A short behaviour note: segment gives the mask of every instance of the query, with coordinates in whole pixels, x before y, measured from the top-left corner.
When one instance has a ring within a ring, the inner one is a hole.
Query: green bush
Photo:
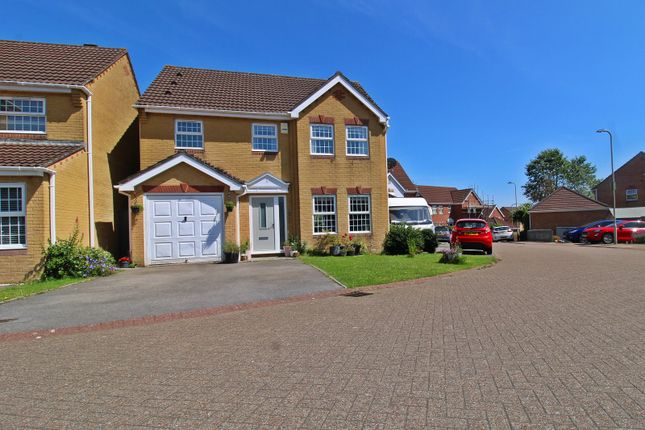
[[[462,254],[460,250],[454,250],[450,249],[452,250],[445,251],[440,258],[439,263],[448,264],[461,264],[465,262],[465,258]]]
[[[425,229],[421,231],[423,240],[423,251],[430,253],[434,253],[438,245],[438,241],[436,235],[429,229]]]
[[[412,254],[411,249],[415,254],[418,250],[423,249],[424,241],[421,231],[406,225],[391,225],[390,229],[385,238],[383,245],[384,253],[390,255],[401,255]]]
[[[83,247],[81,244],[80,235],[76,227],[68,239],[59,240],[53,244],[50,243],[44,251],[44,268],[42,277],[45,279],[58,279],[68,277],[86,277],[105,276],[111,274],[116,268],[116,263],[112,255],[108,252],[99,248]]]
[[[301,239],[297,236],[290,236],[288,242],[288,243],[292,248],[292,250],[297,251],[300,255],[304,255],[307,251],[307,242],[305,241],[299,240]]]

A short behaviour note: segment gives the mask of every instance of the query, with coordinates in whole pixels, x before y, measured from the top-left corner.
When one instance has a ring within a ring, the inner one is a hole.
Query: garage
[[[168,194],[144,194],[144,211],[146,215],[146,264],[210,261],[220,261],[222,254],[223,230],[223,194]]]

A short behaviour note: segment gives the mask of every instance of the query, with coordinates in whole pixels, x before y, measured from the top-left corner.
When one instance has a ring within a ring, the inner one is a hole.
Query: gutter
[[[50,179],[49,184],[49,196],[50,202],[49,202],[50,239],[51,243],[56,243],[56,195],[55,197],[56,173],[54,170],[44,167],[3,166],[0,166],[0,176],[44,176],[44,174],[48,174]]]
[[[92,92],[84,85],[61,84],[17,81],[0,80],[0,85],[3,89],[10,87],[15,90],[16,89],[24,91],[61,92],[71,92],[71,90],[79,90],[86,95],[87,105],[87,160],[88,178],[89,232],[90,246],[95,247],[95,229],[94,192],[93,157],[93,141],[92,132],[93,128],[92,115]]]

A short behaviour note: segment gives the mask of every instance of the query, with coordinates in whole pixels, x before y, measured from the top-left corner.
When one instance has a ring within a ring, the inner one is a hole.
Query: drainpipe
[[[52,170],[48,171],[50,180],[49,183],[50,210],[50,241],[52,244],[56,243],[56,196],[55,192],[56,180],[56,172]]]
[[[240,198],[248,193],[248,189],[246,185],[243,185],[243,191],[242,193],[237,195],[236,198],[236,205],[237,209],[236,214],[236,241],[238,246],[242,245],[241,244],[240,231]]]
[[[94,201],[94,186],[93,163],[93,136],[92,129],[93,131],[92,110],[92,92],[86,92],[87,98],[87,158],[88,180],[89,213],[89,225],[90,247],[95,247],[95,224]]]

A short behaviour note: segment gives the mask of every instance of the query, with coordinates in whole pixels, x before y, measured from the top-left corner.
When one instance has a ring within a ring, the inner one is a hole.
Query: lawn
[[[402,256],[379,255],[375,254],[349,257],[309,256],[301,256],[302,261],[318,268],[349,288],[356,287],[383,284],[412,279],[428,277],[491,264],[495,262],[495,257],[479,255],[465,255],[465,263],[456,265],[438,263],[442,254],[420,254],[413,257]]]
[[[41,281],[35,281],[21,284],[17,284],[6,287],[0,287],[0,303],[17,298],[25,297],[57,289],[73,283],[84,282],[90,278],[65,278],[63,279],[56,279]]]

